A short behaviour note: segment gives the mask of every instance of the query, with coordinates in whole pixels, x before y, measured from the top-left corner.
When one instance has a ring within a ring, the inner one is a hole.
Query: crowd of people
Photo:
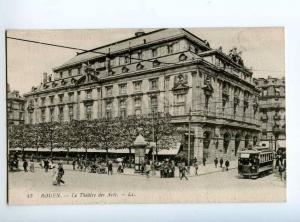
[[[142,161],[140,165],[140,173],[148,178],[150,177],[150,172],[154,170],[159,172],[161,178],[171,178],[175,177],[176,168],[178,168],[179,176],[180,180],[184,179],[188,180],[187,175],[191,175],[190,167],[194,167],[194,171],[195,175],[199,175],[199,163],[196,157],[191,161],[189,166],[186,160],[182,160],[170,159],[166,158],[166,159],[160,161],[156,161],[152,165],[152,161],[145,159],[145,161]],[[116,169],[116,173],[120,174],[124,173],[124,169],[127,167],[134,166],[134,162],[130,164],[125,158],[109,159],[97,157],[98,158],[88,158],[84,155],[71,159],[70,163],[73,171],[79,171],[91,173],[97,173],[102,174],[113,175],[115,169]],[[64,174],[63,161],[57,160],[55,164],[52,158],[42,158],[37,156],[31,155],[30,158],[26,158],[26,155],[21,157],[23,164],[23,168],[25,173],[30,172],[35,172],[35,163],[47,173],[50,171],[52,171],[53,185],[60,185],[66,182],[62,179]],[[19,168],[19,159],[17,155],[14,155],[9,161],[9,165],[13,167]],[[219,164],[223,170],[223,161],[222,157],[219,161],[217,158],[214,161],[216,168]],[[225,169],[228,170],[229,166],[229,162],[227,159],[225,162]],[[202,160],[203,168],[206,164],[206,160],[205,156]]]

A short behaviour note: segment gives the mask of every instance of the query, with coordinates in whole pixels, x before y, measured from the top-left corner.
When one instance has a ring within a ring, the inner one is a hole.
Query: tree
[[[144,118],[144,123],[140,125],[143,129],[144,135],[145,133],[144,137],[146,137],[148,141],[152,141],[155,142],[156,146],[155,150],[156,156],[157,158],[158,152],[159,150],[164,149],[169,149],[174,146],[178,140],[178,136],[179,134],[176,127],[171,121],[171,116],[167,114],[158,113],[154,113],[150,116],[146,118]]]
[[[100,148],[102,148],[106,150],[106,159],[108,159],[108,150],[111,148],[119,148],[117,140],[117,135],[119,127],[119,123],[118,119],[103,119],[99,120],[95,120],[95,124],[93,128],[93,132],[94,138],[98,138],[98,140],[100,144]]]
[[[54,147],[58,147],[58,143],[61,138],[60,131],[60,124],[57,122],[48,122],[46,123],[40,123],[39,128],[40,134],[41,136],[39,142],[39,146],[44,148],[49,147],[50,147],[50,151],[51,159],[53,156],[53,149]]]
[[[119,130],[120,128],[120,133],[118,133],[118,136],[119,140],[121,143],[122,148],[128,148],[130,157],[131,157],[133,144],[135,140],[138,135],[139,131],[140,128],[141,130],[141,119],[140,119],[135,116],[128,116],[130,117],[120,119],[120,125]],[[131,160],[129,164],[130,168],[131,166]]]

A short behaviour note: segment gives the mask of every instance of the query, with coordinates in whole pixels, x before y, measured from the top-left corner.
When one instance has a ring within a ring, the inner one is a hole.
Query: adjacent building
[[[275,146],[284,146],[286,138],[286,129],[285,106],[285,78],[274,78],[269,76],[268,78],[259,78],[254,80],[255,84],[261,91],[259,98],[259,103],[261,126],[261,140],[270,141],[271,147],[274,149],[279,148]]]
[[[252,71],[246,68],[240,55],[236,48],[232,49],[228,55],[223,52],[221,46],[218,50],[210,48],[209,43],[184,29],[161,29],[147,33],[140,31],[131,38],[96,48],[84,53],[79,53],[68,61],[53,69],[53,74],[44,73],[41,84],[33,87],[31,91],[24,95],[26,99],[25,122],[31,124],[53,121],[88,120],[102,118],[125,117],[131,115],[146,115],[158,112],[171,114],[173,123],[182,129],[183,138],[182,145],[183,152],[187,152],[188,146],[187,128],[190,122],[191,128],[191,158],[196,157],[199,161],[204,157],[210,160],[216,157],[225,156],[229,158],[234,158],[239,150],[255,145],[258,141],[260,130],[258,103],[259,90],[253,82]]]
[[[16,90],[10,91],[9,84],[7,87],[7,121],[8,125],[16,125],[23,124],[24,122],[24,109],[25,99],[20,95],[19,91]]]

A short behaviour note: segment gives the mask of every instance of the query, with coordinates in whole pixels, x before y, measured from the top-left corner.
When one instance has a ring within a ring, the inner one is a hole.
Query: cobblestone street
[[[255,179],[240,179],[237,174],[237,169],[231,169],[228,171],[222,171],[219,167],[215,169],[212,165],[204,166],[199,167],[200,176],[193,176],[193,168],[189,176],[189,180],[180,180],[177,175],[175,178],[159,178],[157,174],[155,177],[146,178],[146,176],[130,173],[130,169],[125,171],[125,174],[113,174],[112,176],[104,174],[94,174],[71,170],[71,166],[65,166],[65,175],[63,179],[66,181],[66,185],[56,186],[52,186],[52,181],[51,172],[46,173],[38,167],[34,173],[25,173],[24,171],[9,173],[9,188],[10,203],[22,201],[25,203],[50,203],[54,204],[63,203],[70,201],[74,203],[118,203],[124,202],[152,203],[156,202],[160,196],[165,200],[180,202],[185,202],[187,197],[193,202],[218,202],[227,201],[231,202],[286,201],[286,186],[276,174],[271,174],[261,178]],[[65,198],[56,197],[57,193]],[[96,195],[93,200],[90,195]],[[76,198],[71,196],[76,194]],[[97,199],[97,195],[102,196]]]

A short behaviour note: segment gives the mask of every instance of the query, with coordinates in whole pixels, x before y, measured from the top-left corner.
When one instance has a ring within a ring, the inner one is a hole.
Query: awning
[[[158,151],[158,155],[177,155],[179,151],[181,143],[179,142],[177,142],[175,146],[170,148],[171,149],[163,149]]]

